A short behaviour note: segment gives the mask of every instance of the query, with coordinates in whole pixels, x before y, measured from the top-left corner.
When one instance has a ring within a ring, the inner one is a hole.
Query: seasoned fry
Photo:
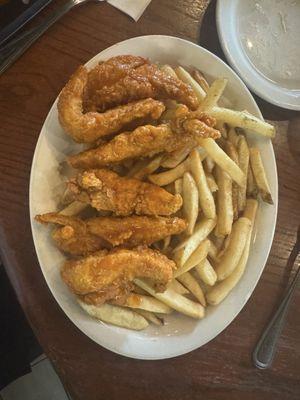
[[[238,183],[239,186],[243,186],[246,182],[246,178],[244,174],[238,166],[231,159],[218,145],[214,140],[210,138],[204,139],[199,139],[199,144],[203,146],[210,157],[223,169],[228,173],[234,181]]]
[[[247,178],[248,175],[249,159],[249,151],[247,143],[245,138],[242,134],[241,136],[240,134],[237,148],[239,161],[239,166]],[[239,212],[243,211],[246,205],[246,191],[247,189],[245,184],[244,186],[240,187],[239,186],[238,197],[238,210]]]
[[[215,271],[207,258],[206,258],[196,266],[195,269],[200,279],[206,284],[210,286],[212,286],[216,283],[217,279],[217,275]]]
[[[206,302],[204,294],[200,286],[197,281],[193,276],[191,273],[187,272],[177,278],[185,287],[189,289],[189,290],[195,297],[204,307],[206,306]]]
[[[263,200],[264,201],[270,204],[274,204],[265,172],[260,153],[259,149],[252,147],[254,148],[250,148],[250,159],[252,170],[258,190]]]
[[[185,172],[189,171],[189,164],[190,164],[189,160],[185,160],[176,167],[167,171],[162,173],[149,175],[148,178],[151,182],[159,186],[164,186],[182,177]]]
[[[202,88],[197,82],[183,67],[180,66],[175,69],[175,70],[177,77],[181,80],[187,84],[189,84],[192,88],[197,97],[200,102],[205,98],[206,94],[204,90]]]
[[[139,314],[145,318],[147,320],[155,325],[160,326],[164,325],[164,321],[162,318],[158,318],[153,312],[148,311],[139,309],[134,311]]]
[[[220,120],[234,127],[237,127],[247,129],[263,136],[273,138],[275,135],[275,130],[274,126],[266,122],[261,120],[245,111],[237,111],[230,109],[218,107],[214,107],[210,110],[210,114],[218,120]]]
[[[189,316],[193,318],[200,319],[204,317],[205,311],[203,306],[190,300],[171,289],[167,288],[164,292],[160,293],[155,291],[155,289],[148,283],[144,280],[139,279],[135,279],[135,283],[154,297],[163,302],[169,306],[177,311]]]
[[[138,179],[142,179],[146,177],[147,175],[151,174],[157,170],[159,168],[163,155],[158,155],[151,160],[144,166],[139,170],[133,173],[132,177]]]
[[[62,210],[58,213],[66,216],[74,216],[78,214],[82,211],[88,207],[88,205],[79,201],[75,200],[67,206]]]
[[[228,80],[224,78],[220,78],[215,80],[209,88],[206,94],[206,96],[202,102],[200,107],[202,111],[208,112],[215,106],[216,106],[227,84]]]
[[[197,150],[193,150],[189,157],[190,165],[190,169],[192,174],[194,178],[198,189],[200,205],[203,212],[206,217],[212,219],[216,218],[216,209],[213,196],[208,185],[202,164]]]
[[[232,182],[232,196],[233,216],[233,220],[235,221],[238,217],[239,213],[238,204],[239,191],[239,187],[236,182]],[[232,160],[238,165],[239,165],[239,160],[237,151],[235,147],[232,143],[231,141],[227,141],[226,144],[225,148],[227,153]],[[246,186],[243,186],[241,189],[243,191]]]
[[[230,234],[232,226],[233,220],[233,213],[232,190],[232,180],[229,175],[218,166],[217,165],[216,170],[216,176],[218,188],[217,197],[217,213],[218,217],[215,232],[215,236],[225,236]]]
[[[173,279],[169,285],[167,286],[178,293],[182,295],[188,294],[190,293],[189,290],[184,287],[177,279]]]
[[[192,75],[195,80],[201,87],[206,94],[209,89],[209,85],[203,74],[198,70],[195,69],[192,74]]]
[[[129,309],[105,303],[99,306],[89,305],[79,300],[78,301],[80,305],[88,314],[94,318],[110,324],[134,330],[142,330],[148,327],[149,324],[145,318],[133,311]]]
[[[218,283],[208,292],[206,296],[208,303],[212,305],[216,305],[220,303],[230,292],[237,284],[241,278],[244,272],[248,259],[251,241],[251,236],[255,219],[258,204],[256,200],[252,199],[248,199],[246,203],[246,207],[244,213],[244,217],[248,218],[251,222],[252,226],[248,235],[247,239],[246,244],[241,257],[234,271],[227,278],[222,281]]]
[[[132,293],[126,298],[125,302],[120,305],[132,308],[141,309],[152,312],[164,313],[168,314],[172,312],[172,309],[165,304],[154,298],[153,297],[136,294]]]
[[[184,261],[189,253],[183,249],[178,250],[174,257],[176,262],[179,267],[174,273],[174,276],[177,277],[186,272],[190,270],[196,265],[202,261],[205,257],[207,257],[210,244],[210,240],[206,239],[205,240],[201,242],[189,257],[188,257],[186,262],[184,262]]]
[[[207,173],[205,174],[206,176],[206,180],[208,185],[211,192],[212,193],[216,192],[218,190],[218,186],[213,175],[211,173]]]
[[[182,194],[183,202],[183,214],[188,224],[186,231],[187,236],[193,234],[195,224],[198,216],[198,209],[199,199],[198,190],[194,179],[192,175],[187,171],[183,176]]]
[[[229,276],[233,272],[237,265],[240,259],[246,244],[247,238],[251,229],[251,221],[247,218],[241,217],[234,223],[231,234],[229,244],[227,248],[216,267],[216,272],[219,280],[223,280]]]

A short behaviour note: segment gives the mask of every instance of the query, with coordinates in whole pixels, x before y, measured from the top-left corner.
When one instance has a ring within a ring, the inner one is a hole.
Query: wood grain
[[[279,176],[279,206],[278,221],[272,250],[267,265],[254,293],[243,310],[230,326],[213,341],[196,351],[175,359],[159,361],[138,361],[119,356],[103,349],[81,333],[67,318],[56,303],[46,284],[39,267],[32,242],[28,209],[28,192],[30,168],[35,145],[43,122],[51,105],[62,87],[76,67],[107,47],[117,42],[131,37],[148,34],[164,34],[178,36],[202,44],[220,54],[214,17],[214,2],[210,5],[200,30],[203,15],[208,2],[202,1],[167,0],[163,1],[153,0],[139,21],[135,23],[127,16],[105,3],[88,3],[72,11],[50,29],[0,78],[0,111],[1,117],[0,132],[0,239],[2,259],[26,315],[38,339],[74,400],[125,399],[187,400],[204,398],[208,400],[239,399],[286,400],[300,399],[300,316],[297,305],[300,299],[299,291],[293,300],[274,364],[270,370],[262,371],[253,368],[251,360],[251,352],[261,332],[277,303],[283,288],[285,264],[294,242],[296,230],[300,220],[300,187],[299,172],[300,150],[300,113],[282,110],[259,100],[259,105],[267,118],[278,121],[279,131],[274,143]],[[57,1],[52,3],[51,9],[58,5]],[[42,14],[48,14],[50,7]]]

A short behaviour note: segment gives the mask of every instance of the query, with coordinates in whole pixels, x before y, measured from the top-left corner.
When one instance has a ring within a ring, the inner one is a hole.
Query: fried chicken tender
[[[125,160],[154,155],[161,152],[165,152],[170,153],[179,149],[186,147],[192,148],[198,145],[197,138],[209,137],[216,138],[220,137],[220,132],[214,129],[215,120],[205,114],[197,112],[193,112],[185,115],[181,115],[169,124],[162,124],[157,126],[147,125],[138,127],[133,131],[120,134],[110,141],[94,149],[91,149],[69,157],[68,160],[71,166],[75,168],[94,168],[106,166],[121,162]]]
[[[87,83],[88,76],[88,72],[85,67],[81,66],[73,75],[60,94],[58,102],[58,114],[60,123],[67,133],[77,142],[86,143],[93,142],[103,136],[120,131],[121,128],[135,120],[147,117],[154,119],[158,119],[166,107],[162,102],[150,98],[134,102],[114,108],[103,113],[94,112],[94,111],[83,113],[83,95],[85,87]]]
[[[88,302],[88,295],[97,294],[99,304],[112,299],[117,299],[128,294],[133,288],[133,280],[136,278],[147,278],[152,280],[155,285],[157,290],[163,291],[172,278],[173,270],[176,266],[174,262],[159,252],[145,247],[137,247],[133,249],[117,249],[110,251],[103,250],[94,254],[78,260],[70,260],[65,262],[62,268],[61,273],[62,278],[72,292],[83,297],[84,301]]]
[[[140,215],[158,215],[167,216],[173,214],[181,208],[182,204],[182,199],[180,195],[173,195],[162,188],[156,185],[131,178],[121,177],[114,172],[106,169],[95,169],[79,173],[76,178],[69,183],[69,188],[77,200],[87,203],[98,210],[104,210],[113,211],[116,215],[123,216],[130,215],[134,213]]]
[[[104,111],[109,108],[130,102],[136,100],[148,98],[163,99],[173,99],[188,106],[190,109],[196,109],[198,105],[198,100],[191,87],[180,80],[170,76],[161,71],[158,66],[154,64],[150,64],[148,60],[133,56],[117,56],[106,61],[97,66],[89,72],[87,83],[84,96],[85,101],[84,103],[86,111]]]
[[[117,217],[96,217],[83,220],[79,218],[66,216],[54,212],[41,215],[37,215],[35,218],[38,222],[45,223],[52,223],[64,226],[53,231],[52,236],[57,245],[62,251],[75,255],[85,255],[104,248],[109,248],[112,246],[125,245],[130,247],[141,245],[149,245],[170,235],[178,234],[185,230],[187,225],[186,221],[177,217],[161,217],[139,216]]]

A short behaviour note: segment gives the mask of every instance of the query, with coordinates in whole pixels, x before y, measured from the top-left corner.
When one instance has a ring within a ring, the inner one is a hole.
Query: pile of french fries
[[[258,204],[258,195],[265,202],[273,204],[272,198],[259,149],[248,144],[244,129],[250,130],[248,135],[256,134],[271,138],[275,135],[274,126],[262,121],[245,111],[237,111],[219,106],[228,103],[222,96],[227,83],[227,79],[217,79],[210,86],[204,76],[197,70],[191,74],[181,67],[174,69],[167,65],[160,67],[168,74],[178,78],[187,83],[192,87],[200,102],[200,109],[216,119],[222,137],[216,141],[212,139],[199,139],[199,147],[183,149],[169,155],[161,154],[151,159],[125,163],[124,168],[127,176],[149,181],[163,187],[172,193],[180,193],[183,199],[183,206],[179,214],[187,220],[188,226],[184,234],[166,238],[163,242],[153,245],[176,262],[177,268],[174,272],[174,278],[164,293],[156,292],[148,281],[135,278],[136,291],[129,296],[125,305],[105,304],[101,306],[94,306],[80,303],[84,310],[96,319],[126,328],[138,330],[145,329],[149,323],[163,325],[164,316],[176,311],[196,319],[204,318],[207,305],[217,306],[238,283],[245,270],[251,245],[251,240]],[[61,212],[66,215],[76,215],[86,206],[78,202],[73,202]],[[170,101],[161,120],[167,121],[173,119],[177,105],[174,101]]]

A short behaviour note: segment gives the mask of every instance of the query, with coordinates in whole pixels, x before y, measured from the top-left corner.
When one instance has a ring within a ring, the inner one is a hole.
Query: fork
[[[277,347],[277,342],[281,333],[290,302],[300,277],[300,264],[291,283],[287,289],[283,298],[276,312],[268,325],[262,335],[253,353],[253,362],[256,367],[262,369],[268,368],[272,363]],[[286,268],[291,270],[296,259],[300,251],[300,225],[297,232],[297,239],[292,251],[288,259]]]
[[[93,0],[69,0],[64,4],[43,20],[37,25],[33,28],[24,32],[16,38],[10,41],[5,45],[0,48],[0,75],[14,62],[40,37],[43,33],[59,19],[74,7]],[[104,1],[102,0],[95,0],[98,1]]]

